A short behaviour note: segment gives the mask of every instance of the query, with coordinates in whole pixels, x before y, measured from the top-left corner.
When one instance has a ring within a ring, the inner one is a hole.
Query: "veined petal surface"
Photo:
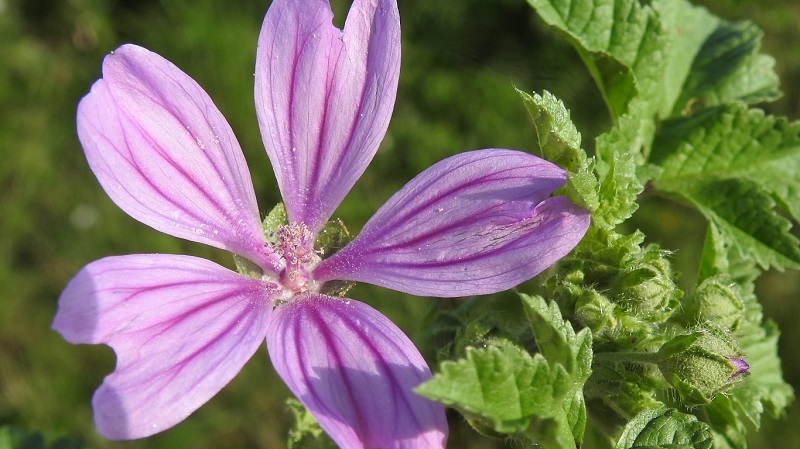
[[[581,240],[589,225],[590,215],[563,197],[549,197],[553,191],[565,183],[566,173],[554,164],[529,154],[511,150],[489,149],[462,153],[439,162],[417,176],[399,191],[367,222],[359,235],[347,246],[319,264],[312,275],[317,281],[342,280],[366,282],[417,295],[451,297],[494,293],[511,288],[539,273],[565,255]]]
[[[227,250],[247,258],[265,268],[269,268],[259,214],[250,176],[242,151],[229,125],[208,96],[197,83],[170,62],[158,55],[136,45],[124,45],[105,58],[103,65],[103,78],[97,81],[79,104],[77,120],[78,135],[92,170],[111,199],[132,217],[162,232]]]
[[[314,234],[318,232],[368,165],[385,134],[394,104],[399,76],[400,58],[400,36],[399,15],[395,0],[354,0],[342,31],[332,24],[332,14],[328,0],[275,0],[267,12],[259,39],[256,62],[255,85],[256,108],[265,146],[273,166],[290,221],[305,223]]]
[[[412,389],[432,377],[424,360],[408,337],[387,318],[366,304],[344,298],[335,298],[313,294],[303,294],[276,308],[271,318],[267,340],[267,347],[274,367],[295,395],[314,416],[322,427],[340,447],[351,449],[444,449],[447,436],[447,424],[442,405],[415,394]]]
[[[260,346],[267,331],[267,323],[272,308],[271,301],[277,290],[274,285],[242,276],[207,260],[188,256],[166,255],[131,255],[105,258],[89,264],[74,277],[61,294],[53,328],[71,343],[108,344],[117,354],[117,366],[93,395],[93,405],[98,432],[110,439],[133,439],[149,436],[177,424],[210,399],[235,376]]]

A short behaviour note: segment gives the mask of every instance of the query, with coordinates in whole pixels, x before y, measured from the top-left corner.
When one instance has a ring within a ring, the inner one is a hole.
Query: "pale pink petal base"
[[[267,345],[274,367],[295,395],[314,416],[323,428],[340,447],[351,449],[391,449],[444,448],[447,436],[447,425],[442,405],[428,400],[414,393],[411,389],[432,377],[426,363],[408,337],[387,318],[366,304],[349,299],[303,294],[275,309],[270,321]]]
[[[359,235],[347,246],[319,264],[312,275],[319,281],[346,280],[370,283],[420,296],[452,297],[495,293],[511,288],[541,272],[571,251],[584,235],[590,223],[589,213],[573,204],[565,197],[549,197],[566,179],[566,173],[554,164],[529,154],[513,150],[489,149],[462,153],[444,160],[424,171],[400,190],[367,222]]]
[[[188,256],[160,255],[129,255],[102,259],[88,265],[73,278],[62,293],[53,326],[70,343],[109,344],[117,354],[117,366],[94,394],[93,404],[98,432],[109,439],[132,439],[145,437],[167,429],[181,421],[212,397],[236,375],[261,344],[266,333],[275,287],[261,281],[244,277],[206,260]]]

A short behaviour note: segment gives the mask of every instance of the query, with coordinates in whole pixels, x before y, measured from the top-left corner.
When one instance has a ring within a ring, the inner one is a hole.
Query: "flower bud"
[[[708,327],[687,335],[682,335],[674,338],[662,346],[658,353],[659,359],[658,365],[665,378],[678,392],[681,398],[687,406],[695,406],[707,404],[719,393],[731,388],[747,376],[749,365],[745,362],[737,341],[727,332],[715,327]]]
[[[625,309],[633,312],[644,319],[659,321],[664,320],[670,316],[675,309],[679,297],[683,294],[674,284],[669,263],[665,256],[664,252],[654,247],[650,247],[642,254],[636,264],[621,271],[613,281],[613,290],[618,293],[613,297],[616,302]]]
[[[686,302],[685,313],[693,322],[708,323],[725,330],[737,330],[744,317],[745,308],[738,286],[722,276],[714,276],[703,281],[698,287],[694,295]]]
[[[606,328],[614,329],[617,325],[617,319],[615,315],[615,310],[616,306],[600,293],[593,289],[585,289],[575,305],[575,317],[577,322],[583,327],[588,327],[596,334],[602,333],[602,330]]]

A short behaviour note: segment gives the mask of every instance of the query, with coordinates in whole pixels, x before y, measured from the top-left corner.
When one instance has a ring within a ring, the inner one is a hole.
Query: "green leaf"
[[[598,194],[599,205],[592,215],[593,222],[597,227],[607,230],[612,229],[618,224],[631,217],[638,207],[637,198],[644,188],[637,176],[635,157],[630,153],[619,154],[615,153],[610,161],[607,172],[600,182],[600,189]]]
[[[601,177],[607,173],[611,162],[616,154],[630,154],[635,156],[635,161],[639,166],[645,161],[655,132],[655,124],[652,119],[644,117],[647,106],[646,101],[636,98],[629,105],[629,112],[620,117],[616,125],[607,132],[596,137],[595,152],[598,160],[597,165],[598,172]]]
[[[474,427],[485,433],[511,433],[547,448],[574,448],[582,439],[586,421],[586,412],[582,389],[591,372],[592,340],[590,331],[586,329],[576,334],[569,323],[562,319],[556,304],[547,305],[542,298],[521,295],[526,312],[531,323],[540,353],[533,354],[505,339],[492,339],[483,348],[468,348],[464,359],[443,362],[438,373],[429,381],[417,387],[416,391],[424,396],[451,406],[463,413]]]
[[[643,7],[635,0],[528,0],[530,4],[547,24],[564,33],[575,46],[598,85],[615,119],[625,113],[629,101],[637,95],[644,95],[650,98],[662,98],[657,83],[665,65],[665,37],[655,13],[650,7]]]
[[[741,104],[705,111],[689,119],[670,122],[656,142],[652,160],[660,165],[662,171],[654,181],[654,186],[661,191],[669,192],[693,204],[714,223],[725,240],[751,256],[763,267],[792,268],[800,267],[800,251],[797,240],[788,232],[791,223],[773,209],[778,205],[796,219],[800,216],[800,182],[795,175],[800,166],[800,125],[782,119],[764,115],[760,110],[750,110]]]
[[[746,438],[747,430],[743,420],[739,418],[739,413],[732,397],[727,395],[718,395],[711,403],[704,407],[706,416],[705,419],[711,426],[711,431],[714,436],[715,446],[716,449],[747,449],[747,442]]]
[[[443,362],[438,373],[429,381],[417,387],[416,392],[426,397],[457,408],[468,416],[482,417],[491,421],[496,431],[507,433],[523,431],[528,427],[532,416],[552,417],[557,414],[556,406],[569,389],[567,372],[562,366],[551,367],[541,354],[531,355],[522,348],[504,340],[498,340],[483,348],[474,348],[467,351],[464,359]]]
[[[586,420],[586,410],[583,387],[591,374],[592,358],[592,335],[589,329],[585,328],[576,334],[570,322],[562,318],[558,305],[554,302],[547,303],[542,297],[520,294],[525,311],[531,324],[538,349],[551,364],[564,367],[570,376],[571,389],[567,401],[560,406],[560,415],[559,430],[561,434],[555,438],[563,444],[582,441]]]
[[[754,183],[737,179],[718,180],[712,179],[689,187],[679,194],[695,206],[716,226],[727,241],[748,254],[763,268],[800,268],[800,250],[797,239],[790,233],[791,223],[775,212],[775,202]]]
[[[686,102],[679,100],[685,89],[685,81],[696,63],[696,59],[708,37],[721,20],[702,7],[696,6],[685,0],[658,0],[652,3],[669,38],[669,43],[665,51],[666,64],[663,74],[660,78],[660,86],[663,91],[663,103],[658,112],[661,119],[672,116],[674,108],[682,109]]]
[[[673,190],[684,185],[702,181],[711,177],[748,179],[762,186],[766,192],[780,201],[797,221],[800,217],[800,179],[796,175],[800,167],[800,123],[790,123],[782,117],[767,116],[759,109],[747,109],[744,105],[736,104],[725,107],[713,109],[686,120],[680,120],[669,123],[654,147],[659,156],[652,161],[662,166],[663,171],[656,182],[657,186]]]
[[[710,449],[714,443],[711,433],[707,424],[697,421],[696,417],[671,409],[665,408],[648,409],[636,415],[625,427],[615,449]]]
[[[702,251],[698,275],[698,285],[705,280],[721,273],[727,272],[728,268],[728,246],[725,241],[720,232],[715,226],[709,224],[706,234]]]
[[[734,245],[727,242],[719,229],[712,223],[708,228],[701,258],[698,280],[698,284],[711,277],[721,274],[729,278],[743,291],[752,293],[754,289],[754,283],[760,272],[751,258],[744,254]]]
[[[587,415],[585,400],[581,391],[577,391],[572,397],[563,402],[561,413],[554,418],[548,418],[534,417],[528,430],[520,436],[529,442],[530,446],[538,448],[569,449],[579,447],[583,439],[586,425]]]
[[[541,96],[535,93],[530,95],[522,91],[517,90],[530,114],[536,129],[538,141],[543,157],[568,171],[567,182],[565,188],[567,195],[573,202],[593,213],[600,206],[598,198],[599,185],[594,172],[594,164],[580,147],[581,137],[571,120],[569,112],[560,100],[545,90]]]
[[[530,94],[517,89],[517,93],[521,96],[535,126],[540,148],[544,158],[567,170],[573,171],[585,163],[587,158],[581,147],[581,137],[571,119],[570,114],[562,102],[546,90],[541,96],[536,93]]]
[[[591,348],[592,338],[590,329],[584,329],[576,335],[571,323],[563,319],[557,304],[553,302],[548,304],[542,297],[520,294],[526,314],[531,323],[538,349],[550,363],[557,363],[563,366],[576,381],[582,384],[591,374],[592,353]]]
[[[637,96],[645,99],[649,104],[642,117],[651,118],[656,114],[662,118],[679,115],[699,106],[703,108],[738,101],[750,103],[773,100],[780,96],[773,58],[759,53],[762,32],[750,22],[726,22],[685,0],[655,0],[644,6],[636,0],[528,0],[543,20],[549,25],[565,34],[577,49],[606,99],[614,119],[628,112],[628,103]]]
[[[706,29],[713,31],[708,37],[696,57],[687,78],[680,98],[675,104],[674,115],[679,115],[682,108],[698,103],[703,107],[711,107],[739,101],[750,103],[775,100],[780,97],[779,80],[773,69],[775,61],[771,57],[758,53],[763,33],[757,26],[748,21],[732,22],[720,21],[714,18],[715,27],[706,25]]]

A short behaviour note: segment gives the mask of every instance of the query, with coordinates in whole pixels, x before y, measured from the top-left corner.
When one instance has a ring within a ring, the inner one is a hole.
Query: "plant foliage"
[[[581,135],[565,105],[551,93],[518,92],[531,116],[542,156],[568,170],[568,180],[561,192],[592,213],[592,226],[578,247],[530,288],[535,294],[519,293],[527,323],[499,316],[489,319],[477,300],[465,303],[459,310],[440,314],[432,328],[447,329],[455,342],[440,349],[441,367],[432,380],[419,387],[417,392],[459,410],[476,429],[487,435],[515,440],[522,447],[571,448],[747,448],[747,431],[759,428],[764,412],[777,418],[795,397],[791,387],[783,380],[777,350],[778,328],[764,317],[753,283],[764,269],[800,269],[800,243],[790,229],[800,218],[800,124],[767,114],[753,105],[780,97],[773,58],[760,52],[761,31],[749,21],[728,22],[685,0],[527,0],[538,16],[574,46],[605,100],[612,126],[596,138],[591,156],[582,149]],[[671,199],[697,210],[707,221],[707,233],[694,284],[680,289],[670,255],[677,249],[646,243],[643,232],[626,233],[624,225],[638,208],[643,192]]]

